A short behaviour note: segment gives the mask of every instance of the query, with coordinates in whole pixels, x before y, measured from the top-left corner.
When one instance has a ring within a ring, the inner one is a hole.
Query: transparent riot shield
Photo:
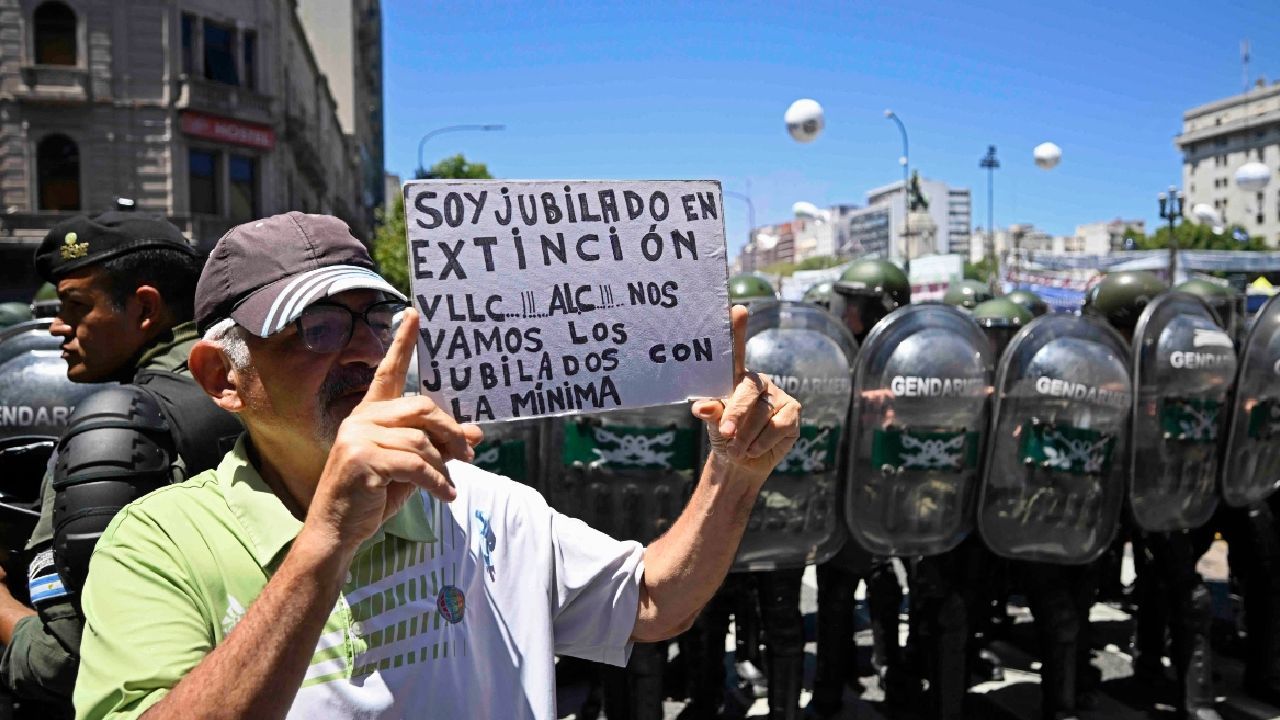
[[[1061,564],[1081,564],[1094,560],[1105,550],[1116,533],[1125,490],[1125,443],[1131,411],[1131,391],[1127,345],[1116,331],[1094,318],[1055,314],[1040,317],[1017,333],[1002,357],[997,374],[992,430],[987,440],[978,520],[981,536],[994,552],[1007,558]]]
[[[1132,354],[1134,394],[1130,455],[1130,504],[1136,524],[1143,530],[1159,532],[1197,528],[1209,520],[1217,505],[1218,443],[1228,412],[1223,410],[1236,373],[1236,356],[1231,338],[1219,327],[1211,310],[1197,296],[1171,291],[1148,304],[1135,327]]]
[[[762,487],[735,559],[733,570],[754,571],[800,567],[825,561],[836,554],[847,538],[836,508],[843,489],[840,460],[844,446],[851,391],[851,368],[857,354],[857,343],[840,321],[820,307],[809,303],[769,301],[750,305],[745,367],[769,376],[774,383],[799,401],[803,407],[799,438]]]
[[[628,410],[619,410],[582,416],[566,416],[547,419],[546,467],[544,495],[553,507],[619,539],[635,540],[647,544],[666,531],[681,512],[696,478],[702,435],[701,422],[694,418],[687,403]]]
[[[541,492],[545,491],[544,467],[541,460],[547,420],[531,419],[486,423],[480,425],[485,435],[484,440],[474,448],[475,456],[472,464],[480,468],[533,487]]]
[[[989,340],[973,319],[956,308],[943,305],[914,305],[897,309],[874,327],[861,348],[855,376],[849,484],[845,499],[846,516],[853,536],[867,551],[879,555],[912,556],[939,554],[955,547],[972,527],[978,480],[979,457],[987,424],[993,360]]]
[[[1280,295],[1271,298],[1259,311],[1243,342],[1231,410],[1221,473],[1221,485],[1224,500],[1233,507],[1245,507],[1263,501],[1280,486]]]
[[[103,385],[74,383],[66,378],[67,365],[60,355],[61,340],[49,334],[50,319],[40,319],[15,325],[0,331],[0,438],[23,436],[59,437],[65,429],[71,412],[80,400],[100,389]]]
[[[57,440],[65,431],[69,416],[80,401],[103,387],[99,384],[77,384],[66,379],[67,365],[60,355],[60,339],[49,334],[51,319],[44,318],[14,325],[0,331],[0,564],[8,573],[11,592],[20,599],[27,597],[24,570],[14,564],[39,518],[42,479]]]

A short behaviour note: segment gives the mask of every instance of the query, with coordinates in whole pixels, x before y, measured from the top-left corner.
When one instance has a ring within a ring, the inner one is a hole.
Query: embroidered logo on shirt
[[[456,624],[462,621],[465,610],[465,596],[461,589],[452,585],[446,585],[440,590],[437,600],[437,606],[440,613],[448,622]]]
[[[480,522],[479,539],[479,552],[490,575],[490,579],[494,578],[495,570],[491,555],[496,548],[496,536],[491,527],[491,522],[481,510],[475,511],[475,518]]]
[[[229,634],[242,618],[245,614],[246,610],[235,597],[228,594],[227,598],[228,604],[228,608],[221,622],[225,634]]]

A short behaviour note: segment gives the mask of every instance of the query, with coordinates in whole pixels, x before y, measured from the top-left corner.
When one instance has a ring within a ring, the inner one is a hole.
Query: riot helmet
[[[30,308],[27,304],[19,302],[6,302],[0,304],[0,327],[6,327],[30,320],[32,319],[32,313]]]
[[[1243,297],[1234,292],[1228,287],[1203,279],[1192,279],[1177,285],[1173,290],[1191,294],[1201,298],[1216,313],[1221,325],[1232,339],[1236,340],[1239,335],[1239,321]]]
[[[759,276],[753,274],[745,273],[731,277],[729,281],[729,299],[732,304],[747,304],[764,300],[774,300],[778,297],[771,283]]]
[[[56,316],[60,309],[60,303],[55,285],[50,282],[45,282],[37,291],[33,297],[31,304],[31,312],[34,317],[39,318]]]
[[[860,343],[875,324],[895,309],[910,302],[910,284],[905,273],[895,265],[885,260],[867,259],[853,262],[832,286],[830,311],[840,319]]]
[[[833,291],[833,281],[823,281],[812,286],[803,294],[802,301],[818,305],[824,308],[830,309],[831,305],[831,298]]]
[[[984,330],[995,354],[993,356],[997,361],[1015,334],[1024,326],[1034,320],[1034,315],[1023,306],[1005,297],[985,301],[974,307],[972,313],[975,320]]]
[[[1039,295],[1029,290],[1021,289],[1017,289],[1003,296],[1011,301],[1020,305],[1026,309],[1035,317],[1039,317],[1049,312],[1049,306]]]
[[[1165,283],[1149,271],[1122,271],[1107,274],[1086,293],[1083,312],[1103,319],[1131,341],[1135,326],[1146,305],[1169,288]]]
[[[943,297],[943,303],[971,311],[979,304],[995,297],[987,284],[976,280],[963,280],[951,283]]]

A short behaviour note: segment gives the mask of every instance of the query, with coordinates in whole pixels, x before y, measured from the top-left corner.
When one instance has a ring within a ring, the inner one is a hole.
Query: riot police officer
[[[898,639],[898,619],[903,597],[903,590],[893,564],[885,558],[874,558],[854,542],[849,541],[832,560],[817,565],[817,661],[813,686],[813,698],[808,708],[810,715],[826,718],[838,714],[842,708],[844,688],[854,670],[854,619],[855,593],[861,580],[867,579],[866,595],[872,626],[875,663],[881,672],[887,695],[896,702],[910,697],[910,683],[904,655]],[[866,259],[853,262],[832,285],[828,310],[845,324],[859,345],[875,325],[892,311],[910,302],[910,285],[904,272],[887,260]]]
[[[690,700],[680,717],[688,720],[719,715],[725,711],[723,650],[729,615],[733,614],[738,641],[740,670],[757,668],[763,663],[770,718],[780,720],[797,718],[803,677],[803,625],[799,605],[804,564],[793,565],[785,568],[753,571],[735,566],[722,587],[704,609],[681,645],[682,651],[691,655],[687,667],[690,678]],[[773,303],[777,293],[768,281],[758,276],[743,273],[729,280],[729,299],[731,304],[745,304],[754,314],[762,304]],[[770,489],[763,492],[756,509],[768,504]],[[765,655],[759,659],[757,638],[764,637]],[[743,545],[749,544],[753,529],[750,524]],[[753,351],[748,341],[748,358]]]
[[[1013,563],[1012,571],[1026,590],[1035,622],[1042,657],[1042,716],[1047,720],[1073,716],[1080,705],[1088,705],[1100,677],[1090,663],[1091,649],[1088,616],[1096,594],[1097,568],[1092,562],[1078,565],[1022,560]],[[1016,301],[1008,296],[981,303],[974,310],[975,318],[986,330],[994,346],[1003,354],[1013,336],[1035,317],[1029,307],[1044,306],[1043,301],[1033,293],[1022,291]],[[986,618],[970,615],[980,622]]]
[[[829,310],[831,305],[831,297],[833,290],[834,281],[824,281],[815,284],[806,290],[802,298],[804,302],[812,303]]]
[[[30,306],[32,315],[37,318],[44,317],[53,317],[57,315],[60,305],[55,285],[50,282],[44,282],[34,295]]]
[[[28,573],[34,609],[22,605],[5,590],[0,590],[0,639],[6,646],[0,671],[4,686],[26,704],[41,703],[44,717],[69,717],[82,627],[77,591],[85,576],[92,546],[118,508],[176,475],[210,468],[224,454],[218,440],[233,441],[240,431],[239,423],[216,407],[185,371],[188,349],[197,339],[193,322],[193,292],[202,261],[176,227],[163,220],[133,213],[107,212],[94,217],[77,216],[52,227],[35,254],[36,273],[56,287],[61,306],[49,332],[60,339],[67,378],[76,383],[120,382],[81,401],[69,420],[43,484],[41,518],[26,547],[32,556]]]
[[[1272,492],[1267,486],[1275,483],[1274,472],[1268,473],[1264,463],[1237,458],[1246,448],[1238,446],[1260,440],[1263,433],[1237,432],[1233,426],[1232,435],[1240,440],[1237,446],[1225,447],[1223,477],[1224,504],[1219,506],[1214,523],[1229,544],[1231,571],[1242,591],[1246,634],[1244,688],[1251,696],[1280,707],[1280,527],[1275,520],[1274,499],[1249,502]],[[1244,341],[1240,307],[1242,298],[1227,287],[1200,278],[1180,283],[1175,290],[1198,296],[1213,309],[1230,337]],[[1248,349],[1265,355],[1247,368],[1242,361],[1236,395],[1250,395],[1251,374],[1258,368],[1265,373],[1270,365],[1271,374],[1258,379],[1257,385],[1274,383],[1274,363],[1265,342]],[[1259,313],[1262,331],[1274,313],[1270,306]],[[1263,487],[1249,487],[1255,478],[1263,480]],[[1235,404],[1248,403],[1249,397],[1238,397]],[[1238,485],[1246,485],[1246,491],[1232,492]]]
[[[1143,529],[1139,508],[1175,500],[1179,508],[1197,504],[1182,498],[1163,498],[1159,492],[1143,493],[1136,478],[1130,477],[1129,505],[1133,528],[1137,608],[1135,647],[1135,676],[1147,687],[1161,687],[1164,680],[1163,658],[1168,648],[1176,675],[1174,704],[1180,716],[1204,720],[1218,720],[1212,689],[1209,638],[1211,613],[1209,593],[1195,565],[1213,541],[1212,527],[1206,523],[1164,531]],[[1140,271],[1109,273],[1086,294],[1084,312],[1103,318],[1130,341],[1136,359],[1143,353],[1140,320],[1149,306],[1168,287],[1150,272]],[[1144,427],[1144,419],[1136,419],[1131,434],[1131,452],[1140,452],[1138,433],[1160,429]],[[1135,387],[1141,389],[1145,379],[1134,376]],[[1207,510],[1212,513],[1212,497],[1198,504],[1210,503]],[[1142,398],[1135,399],[1140,408],[1144,405]]]
[[[1049,312],[1049,306],[1039,295],[1029,290],[1021,289],[1015,289],[1002,297],[1021,306],[1029,312],[1034,317],[1039,317]]]
[[[987,284],[976,280],[961,280],[950,284],[945,292],[942,301],[943,303],[971,311],[979,304],[991,299],[995,296]]]
[[[1094,562],[1106,549],[1115,533],[1124,496],[1124,463],[1117,458],[1128,430],[1131,410],[1128,348],[1119,334],[1098,320],[1063,314],[1044,316],[1022,329],[1004,349],[995,382],[995,418],[985,451],[982,496],[978,506],[978,527],[986,545],[1000,557],[1009,559],[1030,600],[1042,649],[1041,716],[1047,720],[1076,718],[1092,674],[1087,622],[1094,595]]]

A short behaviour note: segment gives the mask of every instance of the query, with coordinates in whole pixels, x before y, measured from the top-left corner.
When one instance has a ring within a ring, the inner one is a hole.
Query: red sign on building
[[[275,132],[271,127],[264,125],[192,111],[183,111],[180,120],[180,127],[184,133],[191,136],[214,141],[244,146],[262,150],[270,150],[275,144]]]

